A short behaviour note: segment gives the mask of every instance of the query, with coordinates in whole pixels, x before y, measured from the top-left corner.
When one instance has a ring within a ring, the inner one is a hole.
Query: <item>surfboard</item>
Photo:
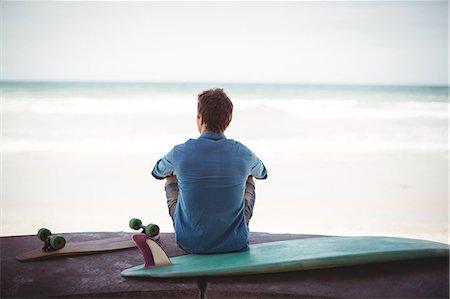
[[[449,252],[449,245],[436,242],[413,239],[389,237],[321,237],[282,241],[250,245],[248,251],[231,253],[215,254],[194,254],[168,258],[158,244],[143,235],[134,235],[133,238],[144,255],[145,263],[125,270],[120,273],[125,277],[199,277],[260,274],[340,267],[363,264],[448,256]]]

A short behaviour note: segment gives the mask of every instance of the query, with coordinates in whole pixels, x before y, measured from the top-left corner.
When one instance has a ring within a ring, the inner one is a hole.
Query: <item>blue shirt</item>
[[[191,139],[184,143],[176,146],[165,156],[156,163],[152,172],[153,176],[159,180],[173,174],[177,176],[179,188],[179,195],[174,217],[174,223],[177,242],[185,250],[191,253],[212,253],[242,251],[248,249],[248,228],[245,220],[244,207],[244,193],[247,179],[250,174],[259,180],[267,178],[267,172],[262,162],[244,145],[231,139],[227,139],[224,134],[206,131],[197,139]]]

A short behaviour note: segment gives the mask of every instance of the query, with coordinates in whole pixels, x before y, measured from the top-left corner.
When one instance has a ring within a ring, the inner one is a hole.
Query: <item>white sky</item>
[[[277,2],[11,2],[1,3],[2,23],[2,80],[161,81],[196,82],[279,82],[367,84],[448,84],[448,2],[426,2]]]

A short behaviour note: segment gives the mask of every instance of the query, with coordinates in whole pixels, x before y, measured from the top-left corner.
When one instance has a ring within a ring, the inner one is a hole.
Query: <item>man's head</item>
[[[200,133],[203,125],[208,131],[221,133],[225,131],[231,121],[232,117],[233,105],[230,99],[222,89],[211,89],[205,91],[198,95],[198,100],[197,121],[199,128]]]

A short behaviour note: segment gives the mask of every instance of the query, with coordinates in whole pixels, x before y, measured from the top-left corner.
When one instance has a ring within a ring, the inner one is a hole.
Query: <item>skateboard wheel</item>
[[[142,221],[140,219],[136,218],[132,218],[129,223],[129,226],[131,229],[138,230],[142,224]]]
[[[148,236],[153,237],[159,234],[159,229],[158,225],[152,224],[150,224],[145,227],[145,232]]]
[[[51,231],[49,229],[45,228],[40,228],[37,234],[37,235],[40,240],[45,241],[48,237],[49,236],[51,235]]]
[[[57,250],[61,249],[65,246],[66,242],[65,238],[61,236],[55,235],[57,236],[51,236],[50,239],[50,244],[52,248],[53,249]]]

